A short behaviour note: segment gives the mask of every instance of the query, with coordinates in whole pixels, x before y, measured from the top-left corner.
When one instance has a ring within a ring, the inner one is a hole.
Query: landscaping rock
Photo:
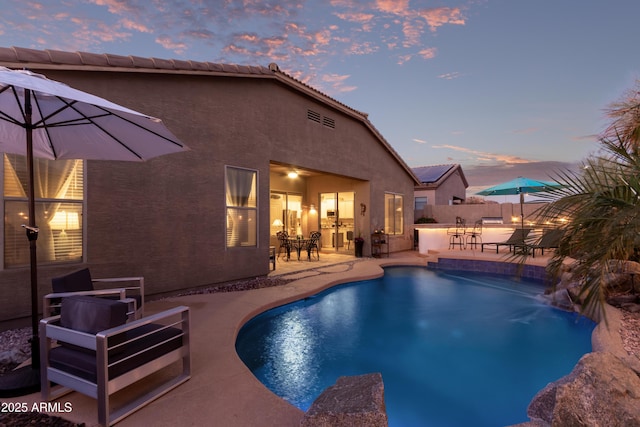
[[[549,385],[537,394],[529,406],[528,415],[532,420],[545,423],[551,426],[570,426],[607,427],[611,426],[640,427],[640,375],[612,353],[594,352],[582,357],[571,374]]]
[[[381,373],[373,373],[357,376],[339,377],[335,384],[325,389],[322,393],[313,403],[301,421],[301,426],[306,427],[388,427],[388,422],[384,400],[384,388]]]
[[[19,348],[13,348],[5,351],[0,352],[0,364],[16,364],[20,363],[26,359],[29,355],[23,351]]]

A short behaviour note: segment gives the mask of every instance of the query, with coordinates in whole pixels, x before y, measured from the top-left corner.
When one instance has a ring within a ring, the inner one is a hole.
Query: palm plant
[[[607,114],[613,121],[600,138],[601,152],[583,163],[583,168],[578,172],[567,171],[558,173],[554,179],[560,186],[549,191],[545,197],[551,201],[537,212],[538,220],[545,222],[559,218],[568,218],[563,227],[564,233],[558,249],[550,261],[548,269],[552,275],[559,278],[567,264],[571,264],[572,279],[582,285],[579,295],[585,311],[592,315],[601,315],[608,290],[606,284],[613,270],[618,269],[622,262],[630,260],[637,261],[640,249],[640,154],[638,149],[640,140],[640,91],[629,92],[623,100],[613,105]]]

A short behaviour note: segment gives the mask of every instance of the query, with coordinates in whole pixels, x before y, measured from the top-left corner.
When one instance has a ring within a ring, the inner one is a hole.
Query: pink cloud
[[[160,36],[156,38],[156,42],[165,48],[179,53],[186,50],[188,46],[185,43],[173,41],[169,36]]]
[[[372,42],[365,42],[357,43],[359,42],[354,42],[347,48],[346,52],[350,54],[357,55],[364,55],[371,54],[379,50],[379,47]]]
[[[91,0],[89,1],[99,6],[107,6],[108,11],[113,14],[121,15],[125,15],[141,11],[140,7],[132,5],[131,2],[122,0]]]
[[[418,53],[422,58],[427,59],[431,59],[435,57],[437,53],[437,49],[435,48],[427,48],[420,50]]]
[[[120,21],[123,27],[127,29],[133,30],[146,33],[152,33],[153,31],[148,27],[138,22],[135,22],[127,18],[125,18]]]
[[[492,161],[509,164],[525,164],[534,162],[533,160],[525,159],[520,157],[507,154],[483,152],[483,151],[469,149],[469,148],[451,145],[435,145],[431,148],[440,149],[449,149],[475,156],[475,161]]]
[[[350,86],[345,84],[346,80],[351,76],[349,75],[326,74],[322,76],[321,80],[326,83],[330,85],[334,92],[338,92],[343,93],[352,91],[358,88],[354,86]]]
[[[402,15],[406,13],[409,8],[409,0],[376,0],[376,6],[380,11],[394,14],[398,15]]]
[[[346,12],[341,13],[334,13],[334,15],[343,20],[351,22],[356,22],[362,24],[370,22],[373,19],[375,15],[370,13]]]
[[[431,31],[436,32],[437,28],[446,24],[459,25],[465,25],[465,20],[460,9],[461,8],[454,8],[442,7],[440,8],[428,9],[417,12],[427,23]]]
[[[70,21],[77,25],[79,28],[72,33],[77,40],[81,40],[89,44],[94,44],[98,41],[101,42],[112,42],[120,40],[127,40],[131,37],[131,33],[127,32],[118,31],[117,27],[113,27],[107,23],[90,20],[85,20],[77,18],[71,18]]]
[[[409,47],[419,45],[421,41],[421,36],[423,32],[421,27],[418,23],[407,20],[402,23],[402,30],[405,37],[404,47]]]
[[[328,45],[331,41],[332,40],[331,36],[331,32],[329,30],[325,30],[323,31],[319,31],[314,34],[314,38],[316,42],[317,43],[321,45]]]
[[[403,55],[399,55],[398,58],[397,64],[400,65],[401,65],[409,61],[413,58],[413,55],[411,54],[407,54]]]

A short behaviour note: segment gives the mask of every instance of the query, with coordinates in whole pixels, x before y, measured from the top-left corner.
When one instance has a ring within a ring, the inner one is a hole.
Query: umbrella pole
[[[28,212],[29,218],[26,232],[30,247],[30,268],[31,298],[31,322],[32,330],[31,349],[32,365],[33,369],[39,369],[40,364],[38,324],[38,291],[37,268],[37,249],[36,242],[38,235],[38,231],[35,221],[35,201],[34,178],[33,139],[31,92],[29,89],[25,89],[25,118],[27,153],[28,181]]]
[[[31,343],[31,366],[25,366],[4,374],[0,376],[0,397],[4,398],[22,396],[36,392],[41,389],[40,374],[40,358],[38,328],[38,300],[36,242],[38,230],[35,224],[34,177],[32,129],[32,118],[31,91],[25,88],[25,121],[28,169],[29,225],[25,227],[30,246],[31,288],[31,312],[32,334]]]
[[[521,219],[521,228],[524,229],[524,215],[523,211],[524,199],[524,195],[521,191],[520,193],[520,201]]]

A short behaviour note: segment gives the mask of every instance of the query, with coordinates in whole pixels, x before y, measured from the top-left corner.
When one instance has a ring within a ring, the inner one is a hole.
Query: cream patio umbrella
[[[36,252],[36,242],[39,231],[35,221],[34,175],[33,168],[34,157],[49,159],[82,159],[128,161],[143,161],[157,156],[189,150],[160,120],[118,105],[99,97],[72,88],[67,85],[26,70],[16,70],[0,67],[0,152],[12,153],[26,156],[28,172],[28,224],[23,225],[30,245],[32,353],[32,372],[14,371],[14,375],[0,376],[0,396],[35,388],[33,373],[39,369],[37,265]]]

